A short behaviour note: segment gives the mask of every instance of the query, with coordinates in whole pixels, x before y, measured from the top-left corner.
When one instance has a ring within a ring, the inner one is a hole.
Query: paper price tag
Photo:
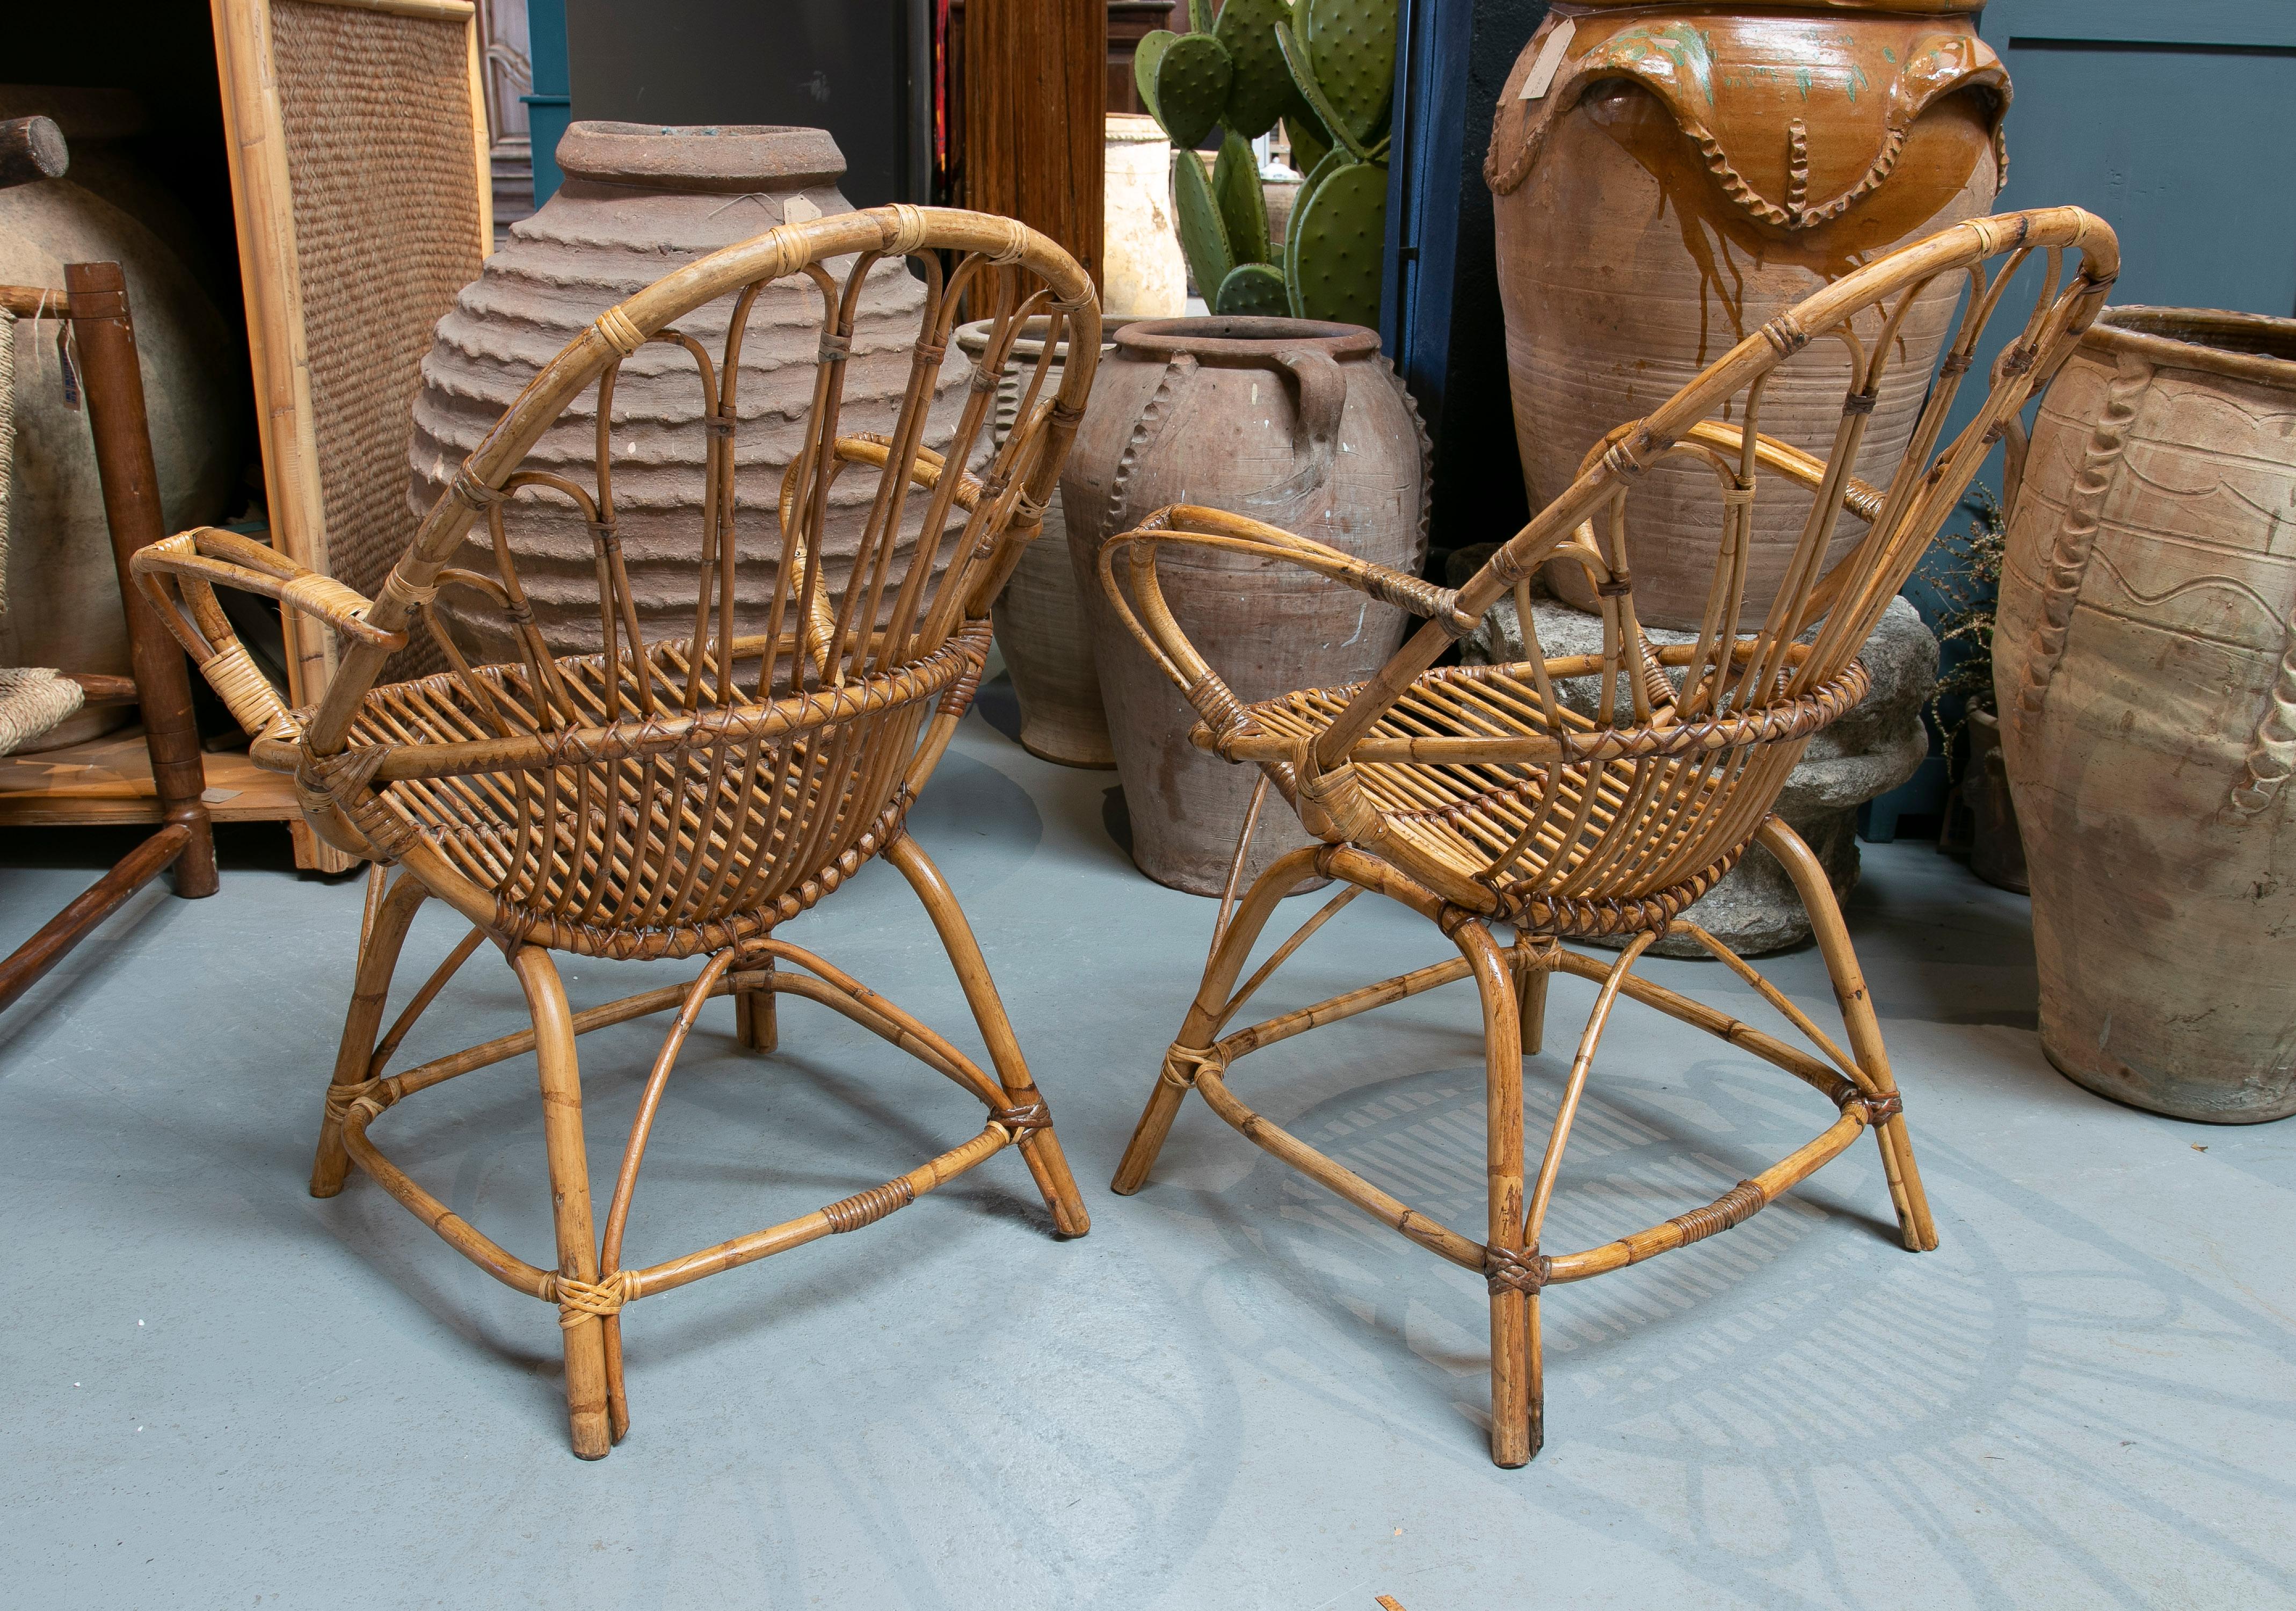
[[[1551,87],[1575,34],[1576,20],[1565,19],[1547,35],[1526,79],[1519,97],[1521,101],[1533,101],[1542,98]]]

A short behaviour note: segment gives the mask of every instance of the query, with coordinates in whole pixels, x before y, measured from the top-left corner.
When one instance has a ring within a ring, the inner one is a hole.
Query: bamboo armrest
[[[381,632],[364,619],[372,602],[335,579],[323,576],[249,538],[214,528],[198,528],[148,546],[133,555],[135,582],[247,733],[259,735],[287,716],[283,704],[235,635],[213,592],[217,584],[269,597],[324,622],[347,637],[388,650],[404,646],[406,635]]]
[[[1297,565],[1422,617],[1442,620],[1456,637],[1472,629],[1476,621],[1458,611],[1456,593],[1249,517],[1198,505],[1175,505],[1155,512],[1136,529],[1106,539],[1097,561],[1103,588],[1129,630],[1209,722],[1216,748],[1236,734],[1242,720],[1242,703],[1185,636],[1166,601],[1156,563],[1159,547],[1173,545],[1268,558]],[[1127,550],[1127,580],[1137,597],[1137,607],[1128,598],[1116,570],[1118,554]]]

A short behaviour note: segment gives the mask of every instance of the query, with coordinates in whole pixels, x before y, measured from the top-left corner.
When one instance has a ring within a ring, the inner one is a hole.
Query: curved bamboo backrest
[[[2076,208],[1981,218],[1956,226],[1841,278],[1760,328],[1646,418],[1619,427],[1596,447],[1578,480],[1452,596],[1431,591],[1431,620],[1374,678],[1332,706],[1290,778],[1311,829],[1368,843],[1450,900],[1489,910],[1498,887],[1547,921],[1605,929],[1648,921],[1637,903],[1670,892],[1693,898],[1752,840],[1810,735],[1855,703],[1867,686],[1856,656],[1997,440],[2022,454],[2017,415],[2068,355],[2101,306],[2120,259],[2110,226]],[[1660,652],[1645,640],[1633,605],[1633,556],[1640,543],[1684,541],[1680,533],[1636,528],[1635,479],[1667,456],[1709,468],[1723,518],[1697,642]],[[1897,333],[1918,299],[1939,280],[1965,284],[1960,311],[1906,448],[1882,485],[1852,475],[1883,374],[1904,358]],[[1833,442],[1821,458],[1761,435],[1765,384],[1784,367],[1823,363],[1843,375],[1844,407]],[[1598,656],[1548,660],[1537,641],[1526,585],[1539,566],[1555,559],[1582,566],[1600,600],[1604,646]],[[1783,587],[1758,620],[1746,607],[1746,538],[1757,499],[1799,498],[1807,513]],[[2013,277],[2038,256],[2040,285],[2030,311],[1993,368],[1988,393],[1967,427],[1939,445],[1980,338],[1998,313]],[[1444,649],[1513,590],[1528,644],[1525,663],[1425,674]],[[1554,684],[1567,676],[1600,679],[1593,718],[1567,708]],[[1854,548],[1829,570],[1823,562],[1844,511],[1867,527]],[[1409,777],[1432,766],[1447,769],[1442,788]]]
[[[488,923],[519,938],[611,954],[678,954],[718,947],[809,904],[890,837],[970,697],[988,646],[987,609],[1040,521],[1090,388],[1101,321],[1089,278],[1046,237],[1004,218],[903,205],[788,225],[685,267],[602,315],[533,381],[464,463],[381,588],[303,737],[306,787],[324,787],[370,842],[492,904]],[[616,530],[611,428],[614,386],[624,362],[651,342],[690,358],[707,435],[705,502],[694,539],[693,612],[676,637],[648,639],[632,596]],[[741,347],[761,292],[792,276],[817,297],[822,338],[802,442],[772,511],[736,506],[735,452],[743,430],[787,424],[740,417]],[[603,653],[556,657],[536,629],[503,523],[505,504],[531,497],[570,501],[591,525]],[[896,417],[848,422],[841,410],[862,284],[874,265],[907,257],[921,267],[925,296]],[[962,474],[988,444],[995,384],[1026,318],[1044,314],[1077,355],[1051,390],[1047,355],[1023,388],[1017,426],[984,468]],[[543,432],[586,395],[593,396],[598,454],[591,484],[521,465]],[[762,633],[735,633],[736,538],[770,520],[779,526],[778,566]],[[961,297],[996,324],[972,385],[930,420]],[[508,665],[476,666],[435,604],[451,588],[458,606],[494,612],[520,658]],[[821,541],[834,490],[849,509],[855,477],[866,484],[866,522],[847,576],[824,571]],[[385,659],[418,617],[452,670],[415,683],[374,686]],[[722,297],[734,304],[722,349],[713,355],[676,322]],[[485,569],[455,563],[470,537]]]

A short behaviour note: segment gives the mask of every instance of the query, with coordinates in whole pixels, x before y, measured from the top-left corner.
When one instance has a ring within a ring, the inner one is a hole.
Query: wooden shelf
[[[141,727],[132,726],[121,731],[55,751],[0,757],[0,826],[157,823],[162,819]],[[209,814],[217,822],[277,821],[300,825],[291,777],[258,769],[244,752],[225,752],[203,756]]]

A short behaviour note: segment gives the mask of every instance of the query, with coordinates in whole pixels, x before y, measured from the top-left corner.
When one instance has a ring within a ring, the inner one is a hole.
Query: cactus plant
[[[1370,325],[1377,320],[1384,228],[1388,144],[1398,0],[1226,0],[1215,24],[1208,0],[1190,0],[1191,31],[1150,33],[1136,49],[1136,71],[1144,105],[1176,144],[1172,189],[1184,252],[1199,291],[1221,313],[1276,313]],[[1281,119],[1306,175],[1279,263],[1270,238],[1265,202],[1249,143]],[[1209,178],[1193,148],[1217,127],[1225,131],[1220,153]]]

